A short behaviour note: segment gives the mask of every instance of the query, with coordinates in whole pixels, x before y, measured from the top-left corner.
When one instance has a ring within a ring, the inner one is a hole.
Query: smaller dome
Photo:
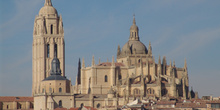
[[[54,7],[49,5],[46,5],[40,9],[39,14],[40,15],[57,15],[57,11]]]
[[[60,75],[61,74],[60,65],[59,59],[55,57],[52,61],[51,64],[51,69],[50,73],[52,76],[52,74],[56,75]]]

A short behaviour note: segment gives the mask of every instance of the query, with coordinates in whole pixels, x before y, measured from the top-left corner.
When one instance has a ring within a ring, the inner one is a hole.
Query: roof
[[[55,108],[57,109],[53,109],[56,110],[69,110],[66,108]]]
[[[220,104],[220,100],[214,100],[212,101],[207,101],[208,104],[215,103],[216,103]]]
[[[176,103],[176,101],[159,101],[158,100],[157,105],[172,105]]]
[[[127,55],[128,51],[132,52],[130,53],[133,54],[147,54],[148,52],[147,48],[146,47],[141,41],[137,40],[130,40],[122,47],[121,54]]]
[[[74,98],[89,98],[89,94],[78,94],[74,96],[76,97]],[[94,98],[107,98],[107,95],[105,94],[93,94]]]
[[[34,101],[33,97],[23,97],[9,96],[4,96],[2,97],[1,95],[0,100],[2,102],[15,102],[13,101],[18,102],[24,102],[28,101],[29,102],[33,102]]]
[[[43,81],[48,80],[67,80],[64,76],[58,75],[54,75],[54,74],[44,79]]]
[[[194,103],[176,103],[176,108],[207,108],[206,103],[203,103],[198,102]]]
[[[83,108],[87,109],[90,110],[88,109],[92,110],[96,110],[98,109],[88,106],[83,106]],[[78,110],[80,108],[78,107],[76,108],[71,108],[68,110]]]
[[[110,62],[104,62],[97,65],[98,66],[112,66],[112,63]],[[115,63],[115,66],[126,66],[122,63]]]

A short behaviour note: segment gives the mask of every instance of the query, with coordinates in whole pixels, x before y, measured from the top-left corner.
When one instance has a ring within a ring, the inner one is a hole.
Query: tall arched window
[[[165,89],[162,89],[161,94],[162,92],[162,96],[168,95],[167,94],[167,89],[163,88]]]
[[[54,54],[57,58],[57,44],[55,44],[54,47]]]
[[[59,88],[59,92],[61,93],[62,92],[62,88]]]
[[[53,34],[53,25],[51,23],[51,34]]]
[[[133,90],[133,94],[136,95],[140,95],[140,90],[136,88],[136,89]]]
[[[121,77],[123,76],[119,75],[119,79],[123,78]]]
[[[52,88],[49,88],[49,92],[52,93]]]
[[[96,107],[99,108],[101,108],[99,107],[101,106],[99,102]]]
[[[46,49],[47,47],[47,58],[51,57],[50,56],[50,45],[48,43]]]
[[[147,94],[154,94],[154,89],[150,88],[148,89],[147,90]]]
[[[106,74],[105,77],[105,82],[108,82],[108,78]]]
[[[44,87],[42,90],[42,93],[46,92],[45,91]]]
[[[82,108],[84,105],[82,102],[80,106]]]
[[[59,103],[59,107],[62,107],[62,101],[60,99]]]
[[[7,105],[7,109],[9,109],[9,105]]]

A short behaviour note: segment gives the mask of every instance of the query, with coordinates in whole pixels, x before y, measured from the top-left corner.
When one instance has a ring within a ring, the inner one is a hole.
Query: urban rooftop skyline
[[[166,56],[168,65],[170,61],[175,61],[176,67],[183,67],[185,58],[187,61],[190,88],[193,87],[193,90],[199,92],[199,97],[206,95],[220,96],[219,78],[220,76],[220,50],[220,24],[219,20],[220,18],[219,9],[220,1],[214,0],[211,2],[207,0],[181,1],[170,0],[162,1],[147,1],[143,0],[137,1],[130,0],[110,1],[97,0],[93,1],[86,0],[82,1],[64,1],[52,0],[53,5],[57,10],[59,15],[62,15],[64,26],[66,76],[72,80],[72,84],[74,85],[77,72],[78,60],[84,58],[87,66],[91,66],[92,58],[94,54],[96,65],[100,57],[101,62],[111,61],[112,55],[116,58],[118,44],[122,47],[129,39],[129,29],[132,24],[133,16],[135,13],[136,23],[139,28],[139,33],[140,41],[144,43],[147,48],[150,41],[151,42],[153,55],[157,63],[159,56]],[[1,56],[0,71],[0,96],[31,96],[32,80],[32,47],[34,18],[37,16],[40,9],[44,4],[44,0],[5,0],[0,2],[0,34],[1,38],[0,49]]]

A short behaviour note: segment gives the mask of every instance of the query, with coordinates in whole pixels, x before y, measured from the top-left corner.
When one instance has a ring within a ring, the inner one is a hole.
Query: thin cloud
[[[177,46],[172,50],[165,55],[169,56],[173,55],[177,56],[181,56],[181,54],[187,55],[188,54],[194,51],[194,50],[203,48],[206,44],[207,45],[213,41],[218,40],[216,39],[220,39],[220,28],[216,28],[218,29],[212,29],[200,30],[190,34],[186,35],[180,36],[181,39],[177,42],[179,42]]]
[[[24,28],[26,29],[30,28],[29,27],[25,25],[29,25],[28,22],[28,21],[32,20],[32,19],[34,16],[33,11],[34,13],[37,8],[35,7],[39,7],[39,4],[43,1],[37,0],[31,0],[29,1],[25,0],[21,0],[17,1],[17,0],[13,3],[15,3],[15,6],[14,11],[16,11],[16,14],[12,17],[2,24],[0,24],[1,35],[3,35],[0,37],[4,38],[1,40],[4,40],[5,38],[9,38],[11,37],[18,32],[22,31]],[[6,14],[5,16],[7,16]]]

